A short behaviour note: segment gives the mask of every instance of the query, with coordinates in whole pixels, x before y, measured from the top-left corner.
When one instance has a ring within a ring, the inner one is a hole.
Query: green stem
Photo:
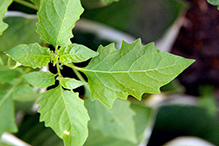
[[[84,86],[86,89],[87,90],[89,90],[89,87],[86,81],[85,80],[78,70],[81,70],[81,68],[77,67],[72,64],[64,64],[67,66],[71,68],[72,68],[72,69],[75,73],[78,78],[83,82],[86,83]]]
[[[57,71],[59,76],[62,77],[61,71],[59,65],[59,63],[56,64]]]
[[[27,7],[31,8],[35,10],[38,10],[36,6],[28,2],[21,0],[14,0],[14,2],[16,2]]]

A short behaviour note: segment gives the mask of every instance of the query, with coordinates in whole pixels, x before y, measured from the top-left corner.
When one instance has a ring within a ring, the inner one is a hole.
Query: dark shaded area
[[[178,77],[181,83],[185,86],[187,94],[195,95],[199,95],[199,90],[200,86],[206,85],[210,85],[214,86],[218,91],[219,87],[219,12],[215,6],[208,4],[206,0],[187,0],[190,4],[190,8],[186,14],[186,19],[184,25],[181,29],[180,33],[172,49],[172,53],[189,58],[197,59],[195,63],[187,69]]]
[[[16,2],[13,2],[8,8],[8,10],[13,11],[18,11],[30,14],[36,14],[37,11],[33,9],[20,4]]]
[[[179,106],[175,105],[177,106],[167,106],[161,107],[157,115],[157,117],[151,137],[148,146],[160,146],[169,141],[179,136],[194,136],[199,137],[208,141],[216,145],[219,145],[218,137],[219,135],[219,126],[218,119],[215,118],[206,113],[206,110],[202,108],[193,106]]]

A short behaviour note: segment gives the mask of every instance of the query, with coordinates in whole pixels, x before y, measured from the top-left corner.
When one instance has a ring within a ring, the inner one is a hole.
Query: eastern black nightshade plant
[[[36,24],[37,28],[36,31],[46,43],[51,45],[56,49],[52,51],[47,47],[42,46],[37,42],[29,44],[21,44],[4,52],[9,58],[8,64],[5,64],[0,57],[0,84],[8,83],[10,88],[0,90],[0,117],[6,117],[1,119],[0,124],[0,136],[4,131],[12,132],[16,132],[17,128],[15,123],[13,101],[15,100],[22,101],[35,100],[39,98],[41,94],[33,90],[33,87],[44,88],[54,85],[56,80],[60,81],[58,86],[43,93],[41,98],[36,102],[41,106],[38,111],[40,114],[40,121],[44,121],[46,126],[51,127],[60,138],[63,139],[66,146],[78,146],[83,145],[88,136],[88,122],[91,118],[90,124],[93,125],[93,129],[98,130],[105,135],[128,140],[134,143],[138,143],[138,139],[135,133],[135,128],[133,118],[135,114],[130,107],[130,101],[125,101],[129,95],[141,100],[143,93],[160,93],[160,87],[168,83],[172,80],[185,69],[195,61],[157,50],[152,42],[143,46],[140,38],[130,44],[123,42],[121,47],[118,51],[113,44],[105,46],[100,46],[96,52],[80,44],[72,44],[70,40],[73,37],[72,30],[83,11],[80,0],[30,0],[34,4],[28,3],[34,8],[38,10],[37,15],[39,21]],[[0,14],[1,18],[0,27],[0,34],[7,29],[7,24],[2,21],[4,15],[8,7],[12,2],[12,0],[0,0]],[[73,69],[80,80],[64,77],[61,72],[63,65]],[[54,74],[48,71],[39,71],[39,68],[46,66],[51,62],[57,69],[58,74]],[[72,90],[84,85],[86,92],[83,99],[79,98],[79,94]],[[83,68],[79,67],[74,64],[86,61],[92,59],[87,66]],[[18,63],[13,68],[10,64],[11,58]],[[83,72],[88,79],[87,83],[80,73]],[[116,100],[115,105],[112,104],[116,98],[120,98],[124,100]],[[103,105],[109,108],[115,107],[112,110],[106,109]],[[113,0],[102,0],[107,3]],[[97,99],[102,102],[94,101],[90,101]],[[103,128],[109,125],[110,129]],[[124,112],[119,112],[120,107]],[[104,117],[101,122],[100,117]],[[129,121],[127,124],[124,120]],[[112,120],[115,123],[111,124]]]

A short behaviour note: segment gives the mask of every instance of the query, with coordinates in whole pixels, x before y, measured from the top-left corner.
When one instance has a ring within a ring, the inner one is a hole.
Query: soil
[[[184,85],[186,89],[186,93],[192,95],[199,95],[199,91],[200,86],[210,85],[215,87],[215,92],[219,100],[219,12],[216,7],[211,5],[207,3],[207,0],[186,0],[190,3],[190,7],[188,11],[185,16],[186,18],[183,26],[180,31],[179,35],[172,49],[172,53],[188,58],[192,58],[196,60],[196,62],[183,72],[178,78],[183,85]]]

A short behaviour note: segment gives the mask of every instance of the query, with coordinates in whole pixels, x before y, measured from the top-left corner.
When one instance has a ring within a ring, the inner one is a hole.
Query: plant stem
[[[27,7],[31,8],[35,10],[38,10],[36,6],[28,2],[21,0],[14,0],[14,2],[16,2]]]
[[[62,77],[61,71],[59,67],[59,63],[56,64],[57,71],[59,76]]]
[[[90,90],[88,85],[84,78],[82,76],[77,69],[72,67],[72,68],[76,75],[81,81],[85,83],[84,86],[85,90],[84,99],[89,99],[90,95]]]
[[[87,84],[84,84],[84,87],[87,89],[85,90],[89,90],[88,84],[87,83],[83,77],[79,72],[79,71],[77,70],[82,69],[71,64],[64,64],[67,66],[71,68],[72,68],[72,69],[75,73],[78,78],[83,82]]]

